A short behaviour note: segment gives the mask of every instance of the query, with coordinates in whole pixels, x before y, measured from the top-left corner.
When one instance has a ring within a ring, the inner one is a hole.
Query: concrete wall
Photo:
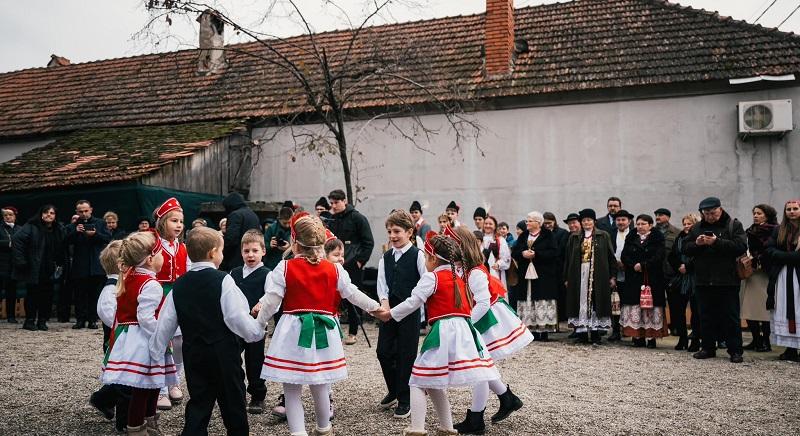
[[[42,139],[44,140],[26,141],[12,141],[0,143],[0,163],[9,161],[21,155],[26,152],[46,145],[54,141],[54,139]]]
[[[471,222],[472,211],[478,206],[488,206],[499,220],[514,223],[531,210],[552,211],[561,219],[568,213],[589,206],[604,215],[606,198],[612,195],[622,197],[624,207],[633,213],[650,213],[659,207],[671,208],[676,224],[684,213],[696,210],[699,201],[710,194],[721,197],[724,207],[749,226],[751,206],[764,201],[780,209],[787,198],[797,198],[800,185],[800,132],[791,133],[782,138],[757,138],[743,142],[737,139],[737,102],[743,101],[792,98],[795,121],[800,110],[800,87],[776,90],[674,98],[491,111],[476,114],[476,119],[485,128],[478,143],[485,156],[475,146],[463,145],[461,152],[453,151],[454,137],[446,127],[426,146],[436,155],[419,150],[377,122],[365,127],[363,123],[348,124],[348,136],[364,154],[359,173],[360,184],[364,186],[364,201],[357,206],[370,220],[378,244],[383,243],[383,219],[392,208],[407,208],[415,198],[427,206],[425,216],[432,222],[451,199],[462,205],[462,222]],[[252,198],[264,200],[292,199],[309,209],[320,195],[326,195],[331,189],[344,187],[338,160],[295,151],[291,131],[256,130],[253,137],[276,137],[264,145],[252,178]],[[424,117],[427,126],[442,126],[442,116]]]

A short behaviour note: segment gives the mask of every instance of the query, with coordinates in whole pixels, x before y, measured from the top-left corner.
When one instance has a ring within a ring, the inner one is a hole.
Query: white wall
[[[54,141],[54,139],[44,139],[46,140],[26,141],[20,141],[0,142],[0,164],[11,160],[21,155],[26,152],[46,145]]]
[[[366,199],[356,207],[369,218],[378,244],[383,243],[383,219],[392,208],[407,208],[414,199],[428,205],[424,215],[432,222],[451,199],[462,205],[462,222],[470,222],[474,207],[488,205],[499,220],[514,223],[531,210],[552,211],[561,219],[568,213],[586,207],[596,208],[598,216],[605,213],[605,199],[612,195],[622,197],[623,207],[635,214],[650,213],[660,206],[672,209],[674,223],[686,212],[694,211],[702,198],[712,195],[721,197],[723,206],[749,226],[751,206],[764,201],[780,209],[786,199],[797,197],[800,185],[800,130],[782,138],[760,138],[743,142],[737,140],[737,102],[768,99],[793,99],[793,119],[798,119],[800,87],[778,90],[705,96],[491,111],[475,115],[485,129],[479,141],[484,157],[475,146],[465,145],[460,153],[452,151],[455,137],[445,129],[424,147],[434,150],[435,155],[420,151],[375,123],[361,131],[364,123],[349,123],[349,141],[356,141],[365,158],[359,175]],[[293,151],[291,133],[286,129],[265,145],[253,175],[251,197],[257,200],[295,200],[310,210],[318,197],[344,185],[336,158],[322,159]],[[442,116],[424,117],[428,126],[442,125]],[[259,130],[254,137],[276,133],[268,130]]]

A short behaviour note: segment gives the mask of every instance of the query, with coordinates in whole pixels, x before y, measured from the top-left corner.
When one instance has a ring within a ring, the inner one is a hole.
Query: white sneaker
[[[169,400],[174,404],[180,404],[182,401],[184,396],[181,389],[179,385],[169,386],[168,392]]]
[[[159,395],[159,397],[157,403],[157,409],[160,410],[171,410],[172,408],[172,403],[167,395]]]

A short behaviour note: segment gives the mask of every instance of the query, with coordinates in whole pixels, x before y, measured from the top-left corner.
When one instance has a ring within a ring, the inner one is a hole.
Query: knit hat
[[[326,209],[330,209],[330,206],[326,198],[324,197],[320,197],[315,204],[315,208],[320,206],[325,208]]]
[[[581,220],[585,218],[591,218],[592,220],[596,220],[596,214],[594,210],[590,208],[586,208],[586,209],[581,210],[578,215]]]
[[[475,209],[473,216],[473,218],[482,217],[480,218],[486,219],[488,215],[486,211],[483,207],[479,207]]]
[[[460,207],[457,205],[455,201],[452,201],[447,205],[446,210],[454,210],[457,212],[461,211],[460,210]]]
[[[422,208],[420,203],[418,201],[414,200],[411,205],[409,209],[409,212],[417,211],[422,212]]]

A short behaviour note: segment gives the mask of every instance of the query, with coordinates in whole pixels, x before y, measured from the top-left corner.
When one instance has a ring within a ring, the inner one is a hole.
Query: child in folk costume
[[[152,360],[147,343],[157,327],[156,312],[163,299],[163,289],[155,277],[163,265],[162,247],[156,234],[149,232],[139,232],[126,237],[120,248],[120,269],[121,273],[117,294],[117,306],[113,329],[105,359],[102,378],[102,383],[128,386],[132,387],[128,413],[127,431],[129,435],[159,435],[156,412],[156,403],[162,386],[179,384],[177,370],[171,354],[166,352]]]
[[[473,233],[462,226],[446,234],[458,243],[463,253],[463,266],[467,287],[474,297],[476,303],[473,308],[471,317],[475,327],[481,335],[492,358],[496,361],[506,358],[531,343],[533,336],[507,303],[505,299],[507,293],[500,280],[490,274],[485,265],[480,243]],[[454,426],[460,434],[483,434],[485,426],[483,417],[491,389],[500,399],[500,409],[490,418],[493,423],[499,422],[522,407],[523,403],[500,378],[475,385],[473,392],[473,402],[464,421]],[[486,301],[483,309],[481,301]]]
[[[182,207],[175,197],[167,199],[155,212],[156,229],[161,236],[160,243],[163,248],[164,263],[156,278],[161,284],[164,290],[164,298],[170,292],[175,281],[187,271],[191,265],[185,245],[180,239],[184,229],[184,217]],[[158,409],[163,410],[168,410],[172,408],[172,404],[180,404],[183,398],[183,394],[178,384],[166,386],[162,389],[158,399]],[[179,374],[182,368],[182,336],[179,328],[171,342],[172,350]]]
[[[333,435],[330,419],[329,391],[331,383],[348,378],[340,330],[334,318],[339,295],[361,308],[371,312],[379,309],[379,304],[351,286],[350,277],[340,264],[334,264],[324,259],[323,246],[326,239],[325,228],[319,218],[301,212],[292,218],[291,225],[293,259],[279,262],[270,277],[265,294],[256,308],[259,321],[265,325],[283,302],[283,312],[265,356],[262,379],[283,383],[287,418],[290,432],[294,436],[306,435],[303,409],[301,399],[302,386],[308,383],[315,405],[316,426],[313,435]]]
[[[471,386],[500,378],[483,340],[470,321],[471,310],[469,297],[464,281],[457,274],[456,263],[462,261],[462,253],[455,241],[448,237],[431,232],[426,236],[425,249],[427,270],[406,300],[387,311],[383,308],[375,315],[385,322],[391,319],[400,321],[425,303],[431,330],[423,342],[420,352],[415,361],[409,383],[411,394],[411,425],[403,431],[403,435],[412,436],[428,435],[425,429],[426,404],[425,394],[431,397],[439,420],[438,436],[459,434],[454,428],[446,389],[451,386]]]

